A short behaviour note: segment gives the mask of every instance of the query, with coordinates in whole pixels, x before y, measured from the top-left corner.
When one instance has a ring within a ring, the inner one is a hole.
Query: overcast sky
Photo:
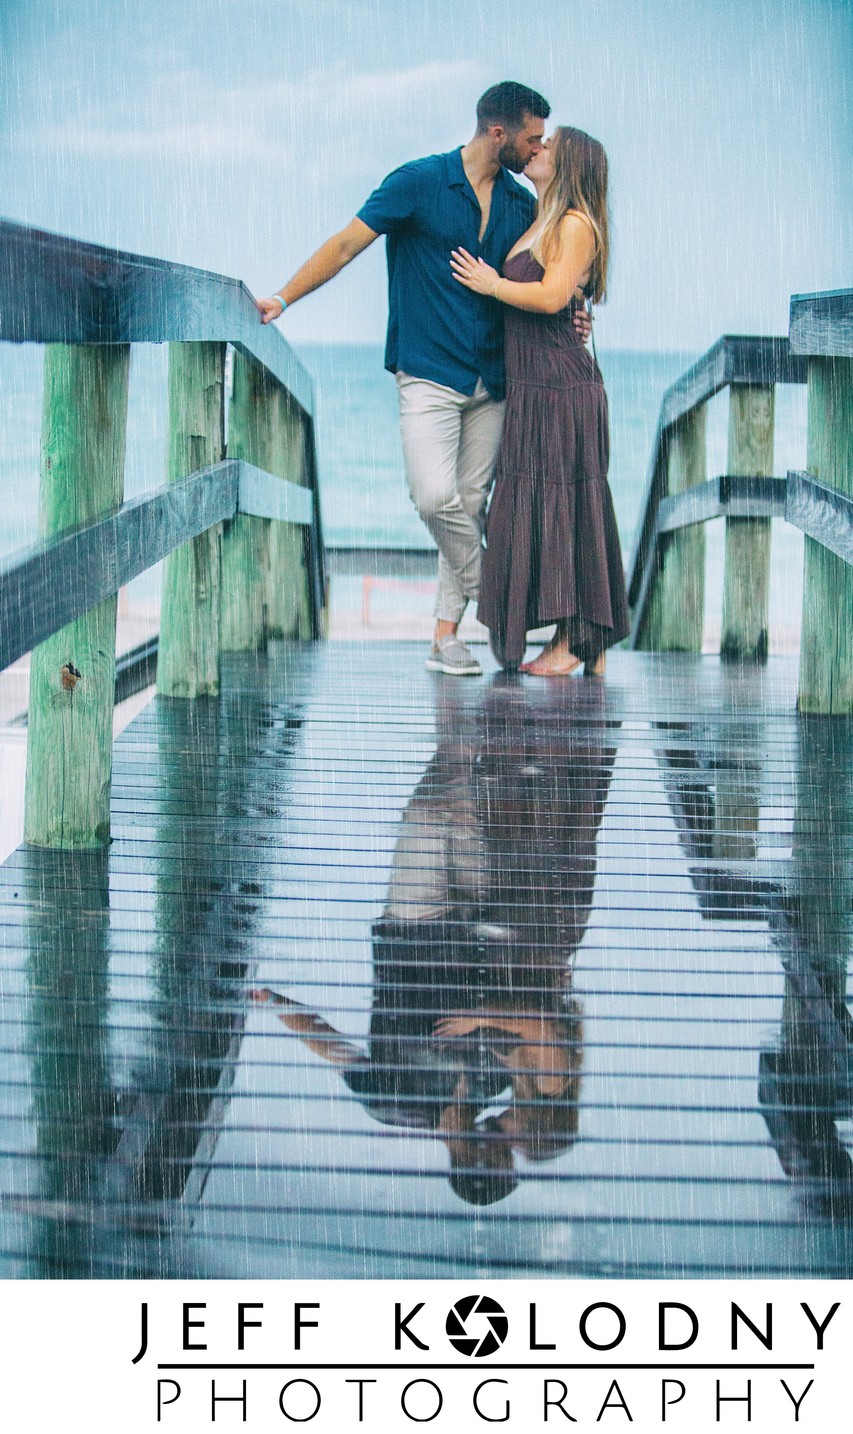
[[[453,147],[471,137],[476,97],[495,80],[517,77],[543,91],[552,104],[552,122],[578,125],[602,139],[611,157],[614,263],[611,301],[601,312],[600,341],[608,346],[701,349],[723,332],[785,332],[790,293],[853,286],[853,0],[557,0],[533,8],[503,0],[168,0],[0,0],[0,100],[5,137],[0,163],[0,207],[5,216],[76,236],[238,275],[259,295],[279,286],[319,241],[348,221],[376,181],[406,159]],[[385,329],[385,281],[381,241],[324,292],[296,307],[283,326],[294,339],[378,340]]]

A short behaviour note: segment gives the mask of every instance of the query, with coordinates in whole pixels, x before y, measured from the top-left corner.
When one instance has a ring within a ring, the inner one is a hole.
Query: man
[[[426,667],[452,675],[479,675],[481,666],[456,634],[466,607],[478,594],[485,506],[502,429],[504,388],[502,308],[494,300],[471,293],[455,281],[450,266],[451,250],[463,247],[500,271],[508,252],[533,222],[535,197],[513,179],[541,148],[549,104],[538,92],[510,80],[489,88],[477,103],[477,130],[471,142],[457,150],[408,163],[389,174],[351,222],[319,248],[275,296],[257,301],[264,323],[280,317],[285,308],[328,281],[383,233],[387,236],[389,311],[385,365],[397,378],[404,457],[411,497],[439,548],[435,635]],[[577,324],[587,334],[584,315]]]

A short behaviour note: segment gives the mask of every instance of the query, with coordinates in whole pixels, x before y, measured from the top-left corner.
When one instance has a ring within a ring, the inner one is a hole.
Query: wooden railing
[[[108,842],[112,746],[112,716],[116,693],[115,631],[117,591],[129,580],[165,557],[157,686],[165,696],[193,699],[218,695],[221,651],[258,651],[270,637],[318,637],[325,623],[325,570],[317,485],[311,380],[278,331],[262,326],[248,290],[233,279],[0,222],[0,339],[46,345],[40,500],[42,541],[0,569],[0,668],[32,649],[24,839],[41,847],[96,847]],[[130,345],[169,343],[167,484],[135,502],[124,503],[124,457]],[[226,422],[225,358],[228,343],[235,349],[233,389]],[[155,657],[151,643],[138,661],[149,674]]]
[[[665,393],[658,424],[645,503],[629,575],[629,597],[632,607],[631,646],[642,650],[698,652],[703,648],[705,520],[725,516],[726,536],[721,655],[734,660],[761,661],[768,652],[770,535],[771,518],[783,517],[806,534],[803,615],[800,656],[799,710],[845,716],[853,711],[853,340],[853,291],[792,297],[789,339],[724,337]],[[808,383],[808,472],[773,477],[774,392],[776,383]],[[707,401],[724,387],[730,387],[728,474],[708,481],[706,470],[705,417]]]

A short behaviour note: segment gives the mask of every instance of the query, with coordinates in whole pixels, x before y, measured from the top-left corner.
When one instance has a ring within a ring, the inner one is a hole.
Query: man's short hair
[[[481,96],[476,108],[478,132],[483,133],[492,125],[500,124],[510,132],[516,132],[522,128],[526,116],[545,119],[550,115],[550,106],[543,96],[528,86],[512,81],[505,81],[492,86]]]

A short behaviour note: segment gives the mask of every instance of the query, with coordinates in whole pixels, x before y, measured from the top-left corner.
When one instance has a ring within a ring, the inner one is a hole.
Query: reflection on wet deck
[[[851,1022],[848,983],[853,917],[853,729],[849,722],[794,717],[795,669],[783,660],[751,672],[703,659],[616,654],[608,681],[435,678],[423,670],[420,646],[277,648],[261,663],[233,659],[220,703],[154,702],[116,743],[113,842],[108,856],[18,851],[0,870],[3,1005],[0,1241],[4,1276],[105,1276],[783,1275],[853,1274]]]

